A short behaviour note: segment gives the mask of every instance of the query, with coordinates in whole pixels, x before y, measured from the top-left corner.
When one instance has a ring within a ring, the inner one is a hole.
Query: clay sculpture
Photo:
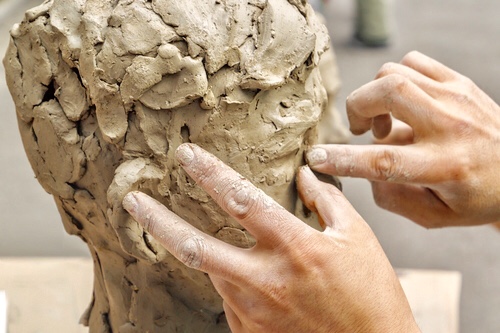
[[[10,45],[4,60],[8,85],[15,102],[20,130],[27,155],[39,182],[54,198],[67,232],[78,236],[87,243],[93,258],[95,276],[93,298],[81,321],[93,332],[228,332],[221,301],[205,274],[184,267],[149,236],[121,207],[122,197],[131,190],[140,190],[153,196],[180,216],[208,234],[241,247],[252,247],[253,237],[226,214],[188,177],[174,160],[174,151],[183,142],[196,143],[233,167],[289,210],[308,220],[294,189],[294,176],[298,166],[303,164],[303,150],[317,141],[317,126],[326,104],[326,95],[317,65],[329,42],[327,32],[305,0],[48,0],[25,13],[24,21],[12,28]]]

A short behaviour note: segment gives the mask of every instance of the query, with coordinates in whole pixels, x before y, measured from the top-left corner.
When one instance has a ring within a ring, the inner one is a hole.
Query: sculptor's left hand
[[[197,146],[185,144],[178,149],[177,157],[188,174],[229,214],[233,217],[257,239],[254,248],[244,249],[232,246],[203,233],[145,194],[133,191],[124,198],[124,206],[138,222],[170,252],[189,267],[208,273],[215,287],[223,299],[227,319],[233,332],[316,332],[419,332],[408,304],[395,273],[370,228],[335,187],[318,181],[307,167],[300,170],[297,181],[300,194],[308,208],[318,213],[326,227],[324,232],[317,231],[302,222],[229,167]]]

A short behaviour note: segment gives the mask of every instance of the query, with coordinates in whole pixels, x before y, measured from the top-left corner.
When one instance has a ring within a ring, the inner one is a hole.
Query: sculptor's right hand
[[[307,154],[309,165],[317,171],[340,176],[362,177],[371,180],[375,199],[379,206],[407,217],[426,227],[438,227],[456,225],[474,225],[500,221],[500,107],[470,80],[440,63],[418,52],[410,52],[399,64],[390,63],[383,66],[375,80],[361,87],[350,95],[347,102],[347,108],[351,131],[355,134],[362,134],[371,129],[380,144],[371,146],[329,145],[317,146]],[[391,129],[391,116],[407,124]]]
[[[336,187],[318,180],[307,166],[302,168],[297,177],[298,188],[304,203],[310,209],[317,212],[326,226],[325,232],[319,232],[304,223],[215,157],[195,145],[182,144],[177,151],[177,156],[186,172],[230,215],[255,237],[256,245],[249,249],[235,247],[203,233],[145,194],[137,192],[128,193],[122,204],[140,224],[175,256],[189,267],[208,273],[215,287],[222,297],[227,320],[234,333],[327,333],[358,332],[411,333],[419,331],[396,275],[376,238],[369,227]]]

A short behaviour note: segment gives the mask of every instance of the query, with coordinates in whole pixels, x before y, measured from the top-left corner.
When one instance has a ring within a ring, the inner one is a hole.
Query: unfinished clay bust
[[[93,301],[83,319],[92,332],[228,332],[220,299],[205,274],[187,269],[155,242],[121,207],[122,197],[131,190],[140,190],[152,195],[182,217],[207,233],[237,246],[252,246],[252,237],[220,209],[186,175],[173,158],[176,147],[183,142],[193,142],[217,155],[291,211],[299,211],[293,182],[295,171],[303,161],[303,149],[316,141],[316,127],[322,112],[325,96],[317,68],[319,57],[329,43],[326,32],[305,0],[112,0],[49,0],[26,13],[25,20],[11,30],[12,39],[4,62],[8,84],[16,105],[20,131],[31,164],[40,183],[55,199],[68,233],[79,235],[88,245],[95,263],[95,277]]]

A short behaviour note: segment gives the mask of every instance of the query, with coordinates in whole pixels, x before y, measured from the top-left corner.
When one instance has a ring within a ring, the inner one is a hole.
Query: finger
[[[304,224],[293,215],[284,209],[271,198],[217,158],[194,144],[183,144],[178,148],[176,155],[186,172],[230,215],[238,220],[258,241],[274,243],[278,240],[286,240],[288,236],[295,232],[297,228],[303,229]]]
[[[405,184],[398,184],[382,182],[372,182],[372,189],[375,201],[380,207],[403,216],[426,228],[434,228],[447,226],[452,224],[451,221],[458,221],[460,217],[442,201],[429,189],[424,187]]]
[[[372,121],[371,129],[374,136],[381,139],[386,137],[391,132],[392,124],[392,118],[390,114],[385,114],[374,117]]]
[[[227,321],[232,332],[243,332],[243,326],[240,319],[239,318],[234,311],[224,299],[223,304],[223,306],[226,318]]]
[[[459,74],[455,71],[446,66],[432,58],[429,57],[417,51],[413,51],[404,56],[400,63],[411,68],[420,73],[434,80],[439,82],[443,82],[455,79]]]
[[[413,130],[411,127],[404,123],[395,119],[392,125],[392,129],[388,136],[382,139],[375,138],[374,142],[375,144],[396,145],[408,145],[414,143],[414,135]]]
[[[415,84],[421,89],[434,98],[438,97],[438,92],[442,90],[440,87],[441,83],[434,80],[410,67],[403,64],[390,62],[383,65],[377,74],[375,79],[378,79],[392,75],[400,75],[406,78],[411,81]]]
[[[440,104],[409,79],[399,74],[392,74],[366,84],[352,93],[348,98],[346,102],[346,107],[350,125],[350,129],[353,134],[362,134],[371,129],[372,123],[372,119],[378,116],[391,114],[396,118],[408,124],[417,131],[428,128],[433,116],[430,110],[435,110],[440,108]],[[388,117],[385,122],[389,122]]]
[[[329,184],[319,181],[308,166],[303,166],[299,171],[297,178],[297,187],[301,200],[308,209],[318,214],[319,220],[323,227],[327,226],[336,229],[345,229],[352,219],[345,217],[349,217],[353,214],[354,209],[339,189]]]
[[[218,292],[223,299],[223,303],[227,319],[234,333],[236,327],[239,329],[244,329],[248,323],[244,321],[248,321],[249,312],[254,312],[257,298],[255,293],[245,293],[248,289],[248,285],[242,288],[227,281],[223,278],[221,278],[210,276],[211,281]]]
[[[188,267],[219,276],[223,276],[227,279],[235,282],[240,281],[243,272],[242,268],[243,264],[248,261],[242,249],[232,246],[205,234],[188,223],[154,199],[141,192],[131,192],[124,197],[123,206],[139,224],[168,250],[175,257]]]
[[[222,277],[218,277],[213,275],[209,275],[211,281],[213,285],[223,300],[223,305],[225,313],[226,319],[233,332],[240,332],[243,326],[239,316],[235,310],[235,307],[237,307],[239,302],[239,297],[242,293],[242,289],[238,286],[233,284]]]
[[[339,145],[317,145],[306,153],[306,159],[310,167],[316,171],[332,175],[365,178],[369,180],[386,181],[402,183],[433,184],[447,177],[444,163],[436,153],[430,152],[417,145],[401,146],[372,145],[368,146]]]

